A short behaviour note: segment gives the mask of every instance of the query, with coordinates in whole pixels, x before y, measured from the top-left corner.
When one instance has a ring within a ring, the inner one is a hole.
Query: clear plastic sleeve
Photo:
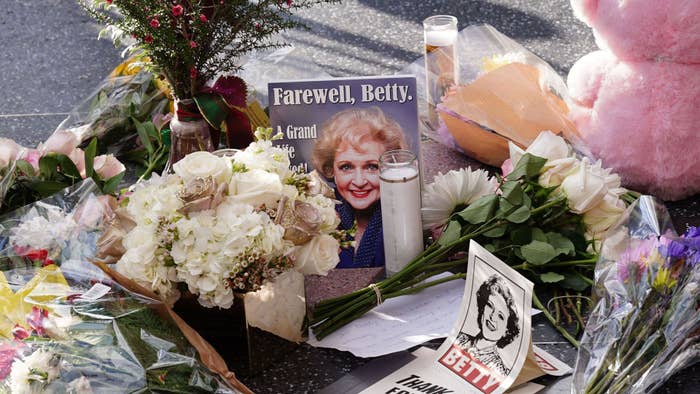
[[[426,99],[426,80],[439,79],[436,75],[426,76],[426,57],[421,57],[400,73],[416,75],[422,123],[425,134],[447,146],[463,152],[487,164],[498,166],[508,157],[508,140],[526,148],[541,131],[549,130],[557,134],[562,134],[575,145],[579,145],[574,126],[568,118],[569,98],[565,82],[547,63],[489,25],[472,25],[460,31],[456,41],[459,76],[457,85],[448,90],[437,105],[438,123],[429,121]]]
[[[155,77],[151,72],[136,68],[131,60],[127,60],[115,69],[85,100],[72,110],[68,117],[61,122],[54,133],[64,130],[74,133],[81,142],[86,143],[94,137],[98,138],[100,152],[118,155],[125,153],[139,146],[137,132],[133,119],[143,122],[150,121],[158,114],[166,113],[170,110],[167,85]]]
[[[697,228],[691,228],[682,236],[678,236],[673,229],[669,215],[664,206],[649,196],[643,196],[627,210],[625,219],[607,233],[595,271],[594,306],[582,338],[575,369],[573,393],[647,393],[655,390],[677,371],[698,361],[700,353],[700,311],[697,306],[700,295],[700,235]]]

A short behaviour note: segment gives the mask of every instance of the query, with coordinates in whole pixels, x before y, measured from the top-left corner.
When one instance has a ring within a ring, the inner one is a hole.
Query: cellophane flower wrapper
[[[437,110],[439,123],[422,121],[424,134],[433,139],[489,165],[498,166],[508,157],[508,141],[512,142],[523,148],[527,147],[541,131],[550,130],[557,134],[562,134],[580,150],[580,145],[574,125],[568,118],[569,96],[565,82],[549,64],[491,26],[483,24],[470,26],[459,32],[456,43],[459,75],[457,86],[453,86],[442,98],[438,98]],[[421,119],[428,119],[427,108],[425,55],[402,70],[403,74],[416,75]]]
[[[647,393],[656,389],[674,373],[698,361],[700,354],[700,312],[698,308],[700,297],[700,265],[696,263],[700,256],[700,238],[693,238],[688,235],[678,236],[674,230],[668,213],[663,205],[649,196],[643,196],[626,211],[626,218],[608,232],[608,236],[604,242],[595,273],[594,306],[582,338],[575,369],[573,391],[590,393],[605,392]]]
[[[0,391],[13,393],[22,392],[151,392],[155,391],[187,393],[204,392],[233,393],[240,392],[209,371],[200,361],[197,352],[177,326],[160,314],[158,308],[161,303],[131,292],[110,280],[96,281],[82,271],[64,270],[54,265],[39,267],[29,265],[4,271],[0,283],[0,292],[9,293],[19,308],[27,312],[22,316],[16,313],[9,316],[15,319],[11,334],[0,333]]]
[[[106,204],[93,181],[88,179],[53,196],[5,215],[0,220],[0,392],[130,392],[148,389],[178,392],[238,392],[249,392],[228,369],[218,353],[164,304],[156,300],[155,296],[127,281],[121,282],[118,274],[92,263],[106,219],[111,217],[111,205]],[[46,369],[33,373],[37,363]],[[21,383],[29,380],[35,382],[28,385]]]
[[[3,202],[6,195],[9,190],[13,184],[16,176],[16,161],[12,160],[8,165],[3,168],[0,168],[0,209],[3,205]]]
[[[151,121],[156,115],[171,112],[168,85],[157,79],[154,74],[133,64],[132,60],[127,60],[116,68],[87,98],[71,111],[68,117],[62,121],[54,132],[71,131],[83,144],[95,137],[99,140],[99,152],[114,154],[118,156],[139,147],[137,130],[132,119],[137,119],[140,123]]]
[[[112,213],[105,196],[100,195],[98,187],[92,179],[86,179],[49,197],[0,216],[0,269],[10,269],[15,265],[29,262],[38,266],[53,264],[84,271],[96,278],[104,278],[105,274],[89,262],[95,255],[97,241],[100,236],[107,217]]]

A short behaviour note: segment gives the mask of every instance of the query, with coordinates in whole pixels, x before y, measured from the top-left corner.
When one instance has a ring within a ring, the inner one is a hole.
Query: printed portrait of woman
[[[384,114],[382,110],[376,107],[369,108],[349,109],[338,112],[325,122],[319,137],[313,149],[312,160],[316,169],[335,185],[336,198],[342,203],[336,206],[341,222],[339,228],[344,230],[355,229],[354,247],[341,249],[339,268],[384,267],[384,255],[380,200],[379,156],[386,151],[397,149],[407,149],[407,144],[403,130],[398,123]]]
[[[468,351],[471,355],[493,371],[497,372],[505,376],[509,374],[510,368],[506,367],[499,351],[514,341],[520,333],[519,326],[519,321],[514,300],[510,290],[501,275],[493,275],[481,284],[476,294],[477,312],[477,323],[480,331],[474,336],[461,332],[457,338],[459,346]]]

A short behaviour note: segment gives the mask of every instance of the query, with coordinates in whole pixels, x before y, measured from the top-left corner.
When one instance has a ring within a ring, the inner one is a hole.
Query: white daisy
[[[424,229],[434,229],[439,228],[446,224],[457,207],[463,208],[483,196],[494,192],[497,186],[497,180],[489,177],[487,172],[483,170],[472,171],[471,168],[464,168],[457,171],[453,169],[446,174],[439,173],[434,179],[433,183],[426,185],[423,195],[422,219]]]

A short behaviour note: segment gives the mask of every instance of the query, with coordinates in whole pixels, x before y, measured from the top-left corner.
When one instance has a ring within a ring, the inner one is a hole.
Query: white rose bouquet
[[[110,256],[116,260],[116,271],[151,289],[172,304],[184,288],[198,296],[199,303],[206,307],[230,308],[236,293],[254,292],[283,272],[294,269],[300,273],[324,275],[338,263],[339,238],[343,234],[335,232],[339,221],[336,215],[330,187],[318,188],[320,180],[315,173],[300,174],[289,171],[289,159],[285,151],[272,145],[272,140],[281,136],[272,136],[272,130],[259,128],[255,133],[256,139],[249,147],[230,156],[221,157],[207,152],[194,152],[174,165],[174,174],[157,177],[139,185],[124,199],[110,229],[103,236],[101,242],[102,257]]]

